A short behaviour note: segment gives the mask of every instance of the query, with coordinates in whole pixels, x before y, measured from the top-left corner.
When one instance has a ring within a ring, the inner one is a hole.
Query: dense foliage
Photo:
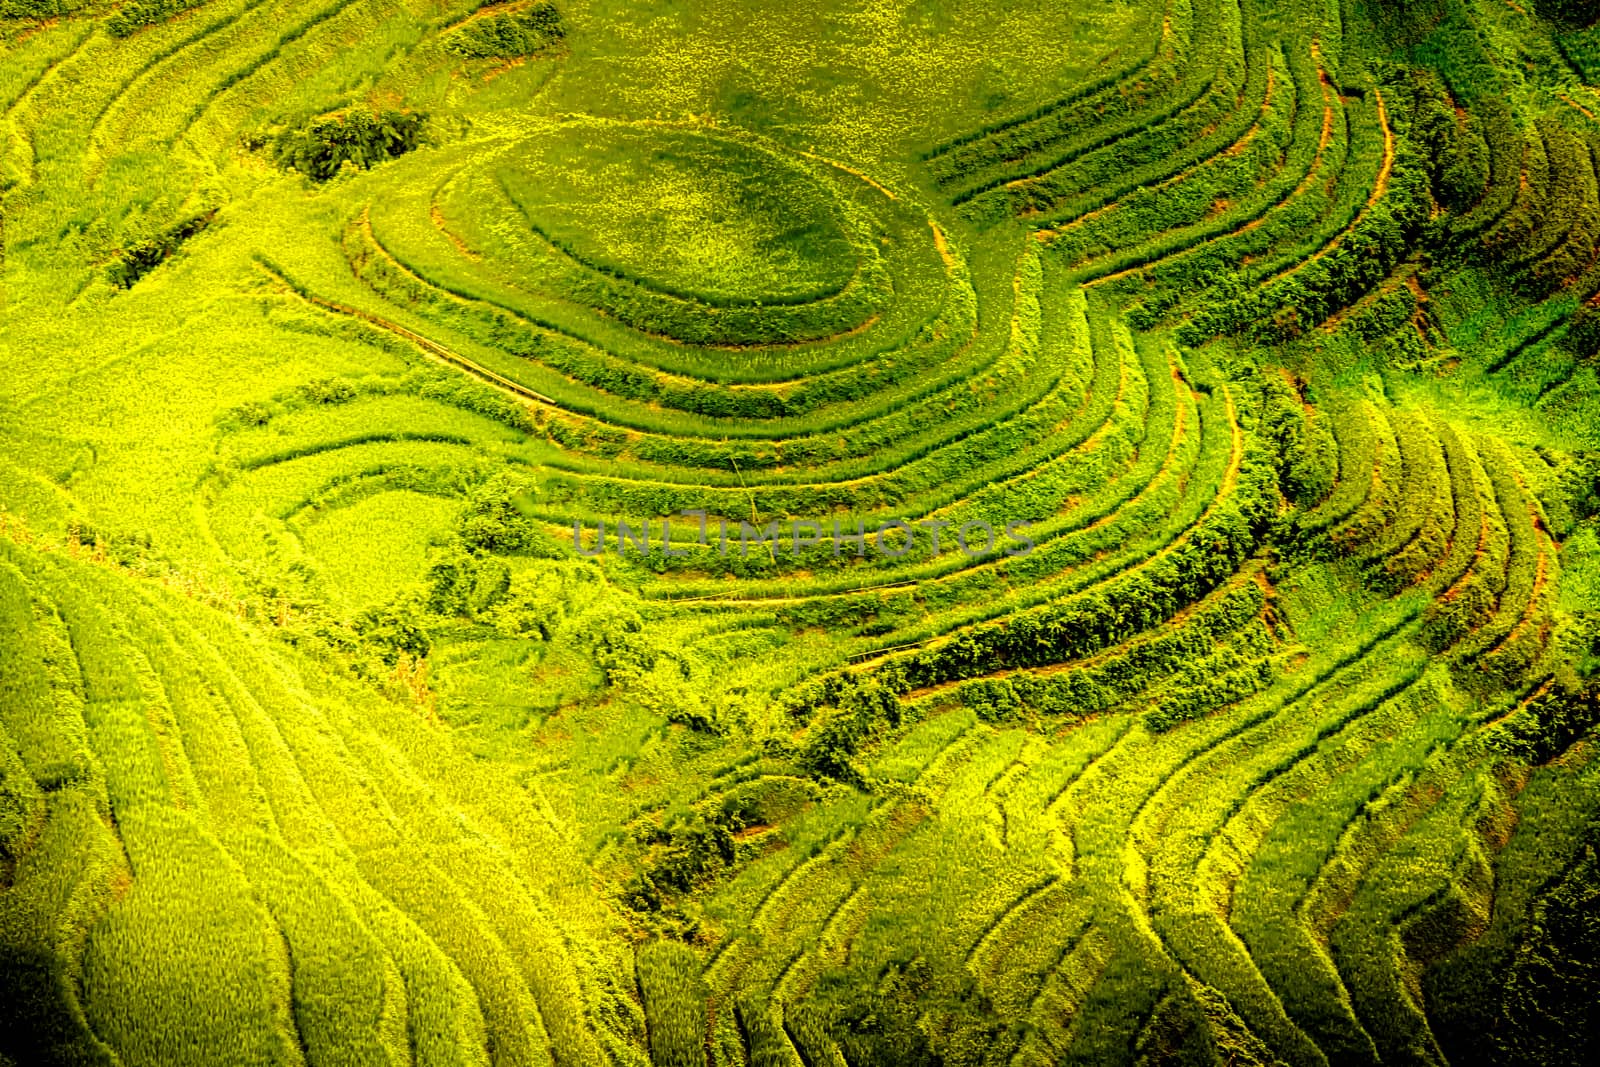
[[[1557,23],[1572,26],[1585,26],[1594,24],[1600,17],[1600,9],[1590,0],[1538,0],[1534,8],[1542,15]]]
[[[384,110],[376,113],[357,110],[315,119],[300,127],[282,130],[273,137],[271,144],[272,157],[279,166],[297,170],[316,181],[327,181],[337,175],[346,163],[365,169],[411,151],[423,142],[427,120],[426,114],[394,110]]]
[[[0,0],[0,19],[41,19],[57,17],[82,6],[82,0]]]
[[[216,216],[216,209],[183,220],[151,238],[134,244],[123,250],[108,269],[107,275],[112,284],[124,289],[129,288],[175,253],[183,243],[209,226]]]
[[[473,18],[446,36],[445,47],[453,53],[466,58],[507,58],[537,55],[559,46],[566,34],[559,12],[553,4],[541,1],[519,10],[495,11]]]
[[[106,20],[106,28],[115,37],[126,37],[142,27],[157,23],[196,6],[200,0],[123,0]]]

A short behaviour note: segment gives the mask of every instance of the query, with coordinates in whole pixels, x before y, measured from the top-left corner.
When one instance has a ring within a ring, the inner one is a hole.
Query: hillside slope
[[[1093,4],[557,0],[0,0],[0,1063],[852,1065],[1543,1063],[1576,1060],[1593,1033],[1600,635],[1600,33],[1582,6],[1477,0],[1122,0]]]

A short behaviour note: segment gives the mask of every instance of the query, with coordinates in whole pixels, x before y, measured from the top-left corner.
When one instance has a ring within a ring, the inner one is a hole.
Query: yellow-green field
[[[1057,1064],[1526,1065],[1580,1062],[1595,1037],[1600,976],[1600,24],[1577,0],[813,0],[0,0],[0,1064],[581,1065],[628,1067],[1037,1067]]]

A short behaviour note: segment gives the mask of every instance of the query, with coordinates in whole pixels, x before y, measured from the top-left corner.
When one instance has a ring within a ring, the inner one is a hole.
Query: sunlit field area
[[[0,1066],[1019,1067],[1130,1065],[1529,1067],[1583,1063],[1600,1036],[1600,5],[1573,0],[0,0]]]

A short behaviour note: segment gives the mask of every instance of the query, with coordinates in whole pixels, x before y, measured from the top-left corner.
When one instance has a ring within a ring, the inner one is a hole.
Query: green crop
[[[1048,1064],[1527,1064],[1577,1061],[1592,1043],[1600,768],[1600,31],[1578,3],[1489,0],[1107,0],[1100,2],[453,0],[0,0],[0,1063],[637,1067],[1029,1067]]]

